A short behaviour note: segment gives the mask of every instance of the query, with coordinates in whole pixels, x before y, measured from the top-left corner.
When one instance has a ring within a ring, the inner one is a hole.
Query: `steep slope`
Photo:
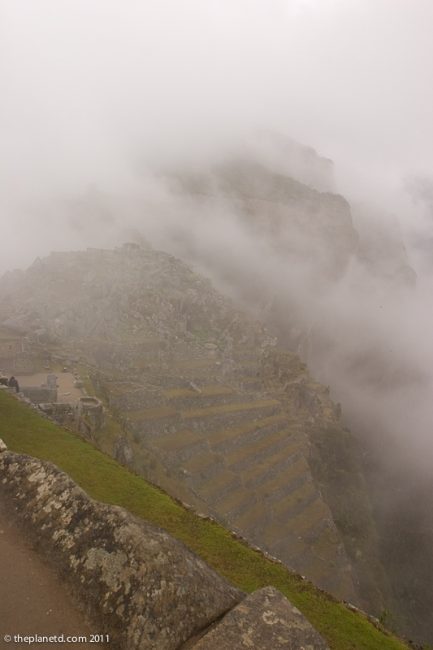
[[[409,599],[413,605],[406,630],[421,641],[433,637],[430,612],[433,602],[431,554],[426,550],[433,542],[428,504],[424,509],[417,504],[429,502],[431,465],[421,477],[420,466],[430,456],[429,437],[431,379],[428,364],[421,361],[411,316],[424,309],[417,302],[416,277],[400,234],[397,219],[382,214],[368,205],[350,206],[345,198],[336,194],[329,177],[330,167],[310,150],[307,167],[311,173],[293,163],[299,155],[306,162],[306,154],[275,136],[271,140],[264,134],[258,151],[192,173],[184,170],[170,176],[180,200],[188,200],[190,212],[198,211],[197,228],[174,231],[171,248],[181,257],[194,262],[250,313],[256,314],[279,339],[306,362],[315,376],[328,385],[343,405],[346,421],[366,447],[353,453],[368,459],[368,468],[373,468],[366,483],[380,530],[382,557],[393,587],[395,617],[402,619]],[[209,242],[205,232],[218,232],[218,226],[229,233],[228,237]],[[336,488],[339,481],[325,472]],[[200,229],[201,220],[207,221],[202,234]],[[425,450],[419,451],[418,438]],[[419,337],[425,336],[420,326]]]
[[[125,508],[134,515],[162,528],[179,540],[238,588],[250,592],[272,584],[288,597],[320,632],[334,650],[402,650],[406,647],[404,643],[370,621],[361,613],[345,606],[297,575],[292,573],[279,563],[274,562],[237,540],[219,525],[199,517],[138,476],[131,473],[78,437],[41,417],[26,406],[0,391],[0,437],[6,441],[8,447],[19,454],[27,454],[54,463],[69,476],[94,499]],[[53,491],[52,497],[58,504],[64,496],[61,490]],[[50,499],[50,493],[43,489],[41,499]],[[85,526],[89,523],[80,517],[78,523]],[[129,552],[136,552],[133,544]],[[53,517],[58,508],[53,508]],[[43,480],[40,473],[37,480]],[[123,577],[128,578],[127,571]]]
[[[376,570],[373,532],[362,484],[348,479],[353,494],[359,495],[353,518],[370,546],[368,560],[358,563],[359,544],[350,541],[343,526],[338,526],[341,507],[335,505],[333,484],[316,467],[330,465],[322,449],[313,441],[331,426],[340,432],[339,413],[322,387],[312,381],[303,365],[292,355],[283,356],[260,323],[254,322],[238,311],[206,281],[172,256],[130,245],[118,250],[55,254],[34,264],[24,275],[3,277],[0,287],[0,312],[3,322],[28,332],[43,359],[54,355],[87,368],[98,391],[124,428],[113,441],[109,452],[177,497],[223,522],[250,541],[277,557],[340,597],[361,602],[366,607],[379,612],[383,607],[384,582]],[[333,470],[342,472],[345,460],[342,456]]]

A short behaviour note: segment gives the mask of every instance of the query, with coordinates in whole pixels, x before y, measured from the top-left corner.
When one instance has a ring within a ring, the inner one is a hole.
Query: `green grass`
[[[34,412],[5,393],[0,392],[0,436],[12,451],[31,455],[54,463],[68,474],[92,497],[103,502],[120,505],[136,515],[162,527],[200,556],[218,572],[247,593],[266,585],[273,585],[287,596],[305,615],[327,640],[333,650],[401,650],[408,647],[395,637],[376,628],[363,616],[350,610],[279,564],[268,560],[236,539],[220,525],[202,519],[182,507],[166,494],[130,472],[77,436],[40,417]]]

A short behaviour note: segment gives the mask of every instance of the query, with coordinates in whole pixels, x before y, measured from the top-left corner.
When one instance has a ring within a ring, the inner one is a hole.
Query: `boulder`
[[[90,499],[69,477],[50,463],[4,451],[0,455],[0,496],[34,541],[39,550],[65,579],[91,619],[111,637],[110,647],[134,650],[140,648],[172,650],[210,624],[239,602],[244,594],[230,585],[182,544],[171,537],[164,531],[136,518],[122,508],[103,504]]]
[[[249,649],[258,650],[329,650],[328,646],[319,634],[304,617],[299,610],[290,603],[279,591],[272,587],[267,587],[254,592],[227,614],[213,629],[200,639],[198,643],[193,646],[194,650],[245,650]]]

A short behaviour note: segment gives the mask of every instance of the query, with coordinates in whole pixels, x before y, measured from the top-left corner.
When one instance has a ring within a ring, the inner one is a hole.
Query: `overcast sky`
[[[433,169],[433,1],[427,0],[99,0],[0,0],[0,270],[29,263],[36,254],[47,254],[48,249],[80,245],[79,235],[72,233],[60,218],[46,222],[42,213],[49,202],[78,194],[91,184],[103,188],[127,187],[139,161],[176,163],[184,157],[208,154],[222,149],[252,128],[271,128],[291,136],[335,160],[340,190],[359,198],[373,186],[379,197],[393,208],[402,180],[409,174],[429,175]]]

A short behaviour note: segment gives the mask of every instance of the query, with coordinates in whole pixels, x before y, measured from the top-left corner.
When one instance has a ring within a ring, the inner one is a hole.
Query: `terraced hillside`
[[[51,461],[68,474],[94,499],[125,508],[135,515],[165,530],[188,547],[234,585],[248,593],[268,585],[274,585],[298,607],[334,650],[403,650],[408,646],[360,612],[346,606],[287,569],[281,564],[264,557],[261,553],[248,547],[215,522],[208,521],[185,509],[164,493],[124,468],[72,433],[46,420],[23,404],[0,391],[0,436],[7,444],[8,448],[20,454],[30,454],[37,458]]]
[[[305,367],[294,356],[277,350],[276,342],[260,324],[251,321],[184,264],[165,254],[129,245],[119,250],[56,254],[34,264],[26,273],[5,276],[0,284],[0,318],[4,325],[25,332],[42,358],[61,358],[65,364],[80,367],[116,418],[119,428],[92,441],[179,499],[213,517],[339,597],[362,603],[367,609],[379,611],[384,606],[380,573],[376,572],[375,543],[362,484],[346,476],[344,487],[357,502],[349,530],[340,515],[352,505],[336,498],[333,478],[326,470],[320,440],[330,427],[340,436],[339,414],[323,387],[311,380]],[[333,472],[342,472],[347,453],[337,460]],[[362,540],[353,540],[353,526],[362,528]],[[368,562],[362,554],[368,546]]]
[[[128,458],[130,466],[193,505],[203,512],[216,518],[244,537],[308,576],[314,576],[320,585],[343,597],[355,599],[350,566],[329,509],[317,487],[309,467],[309,447],[301,423],[285,414],[279,401],[268,394],[239,387],[239,377],[225,375],[208,364],[206,376],[199,376],[194,366],[188,379],[184,376],[184,387],[179,386],[179,380],[170,383],[170,377],[153,376],[153,382],[161,381],[161,389],[153,392],[153,404],[139,409],[128,407],[128,394],[119,392],[119,385],[108,381],[104,385],[109,404],[124,420],[127,434],[117,458]],[[163,468],[154,470],[155,457]],[[214,383],[210,384],[206,377],[212,377]]]

